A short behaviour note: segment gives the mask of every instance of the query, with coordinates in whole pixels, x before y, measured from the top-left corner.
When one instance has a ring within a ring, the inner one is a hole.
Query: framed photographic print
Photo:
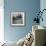
[[[25,24],[25,16],[24,12],[11,12],[11,25],[20,26],[26,25]]]

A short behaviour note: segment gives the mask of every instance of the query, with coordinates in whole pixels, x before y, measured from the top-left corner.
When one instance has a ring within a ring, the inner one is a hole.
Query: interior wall
[[[35,23],[33,21],[34,17],[38,16],[36,15],[36,11],[37,13],[40,9],[40,0],[4,0],[4,39],[8,41],[15,41],[15,42],[19,40],[19,39],[24,37],[28,32],[32,30],[32,25]],[[23,11],[25,14],[25,26],[21,26],[17,27],[15,26],[11,26],[10,21],[10,15],[11,17],[10,13],[12,12],[16,12],[17,11]]]
[[[43,16],[43,21],[44,22],[40,21],[40,25],[45,26],[46,28],[46,10],[43,12],[42,18]],[[41,10],[46,9],[46,4],[46,0],[40,0],[40,10],[43,11]]]

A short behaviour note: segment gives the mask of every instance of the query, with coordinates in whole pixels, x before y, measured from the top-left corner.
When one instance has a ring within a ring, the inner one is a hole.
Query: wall
[[[41,11],[44,9],[46,9],[46,0],[40,0],[40,7]],[[41,20],[40,25],[41,25],[46,27],[46,19],[45,21],[46,17],[46,11],[44,11],[42,16],[44,20],[43,19],[43,23]]]
[[[21,38],[25,36],[30,30],[31,32],[32,26],[32,25],[34,17],[36,17],[36,14],[34,14],[40,10],[40,0],[4,0],[4,36],[5,40],[10,41],[17,41]],[[18,11],[24,11],[25,13],[25,17],[26,15],[25,20],[25,24],[26,22],[25,26],[20,27],[22,26],[19,27],[13,26],[10,25],[10,13],[13,12],[14,10],[15,12]]]

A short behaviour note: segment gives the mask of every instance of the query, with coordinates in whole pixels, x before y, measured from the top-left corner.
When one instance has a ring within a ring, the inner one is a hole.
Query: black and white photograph
[[[15,25],[18,26],[21,25],[19,26],[24,25],[24,21],[25,17],[24,12],[11,12],[11,25]]]

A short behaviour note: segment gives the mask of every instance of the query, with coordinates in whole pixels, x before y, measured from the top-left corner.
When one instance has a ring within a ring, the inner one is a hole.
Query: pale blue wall
[[[43,11],[41,10],[46,9],[46,0],[40,0],[40,10]],[[44,22],[40,21],[40,25],[45,26],[46,28],[46,11],[44,11],[42,17],[43,17],[43,21]]]
[[[21,38],[25,36],[29,31],[31,31],[32,26],[32,22],[34,18],[35,16],[36,18],[36,14],[35,14],[38,10],[39,12],[40,6],[40,0],[4,0],[4,34],[5,38],[4,36],[5,40],[12,41],[17,41]],[[25,19],[26,25],[22,27],[14,27],[10,25],[10,12],[13,11],[24,11],[25,13],[26,19],[25,17],[26,21]]]

